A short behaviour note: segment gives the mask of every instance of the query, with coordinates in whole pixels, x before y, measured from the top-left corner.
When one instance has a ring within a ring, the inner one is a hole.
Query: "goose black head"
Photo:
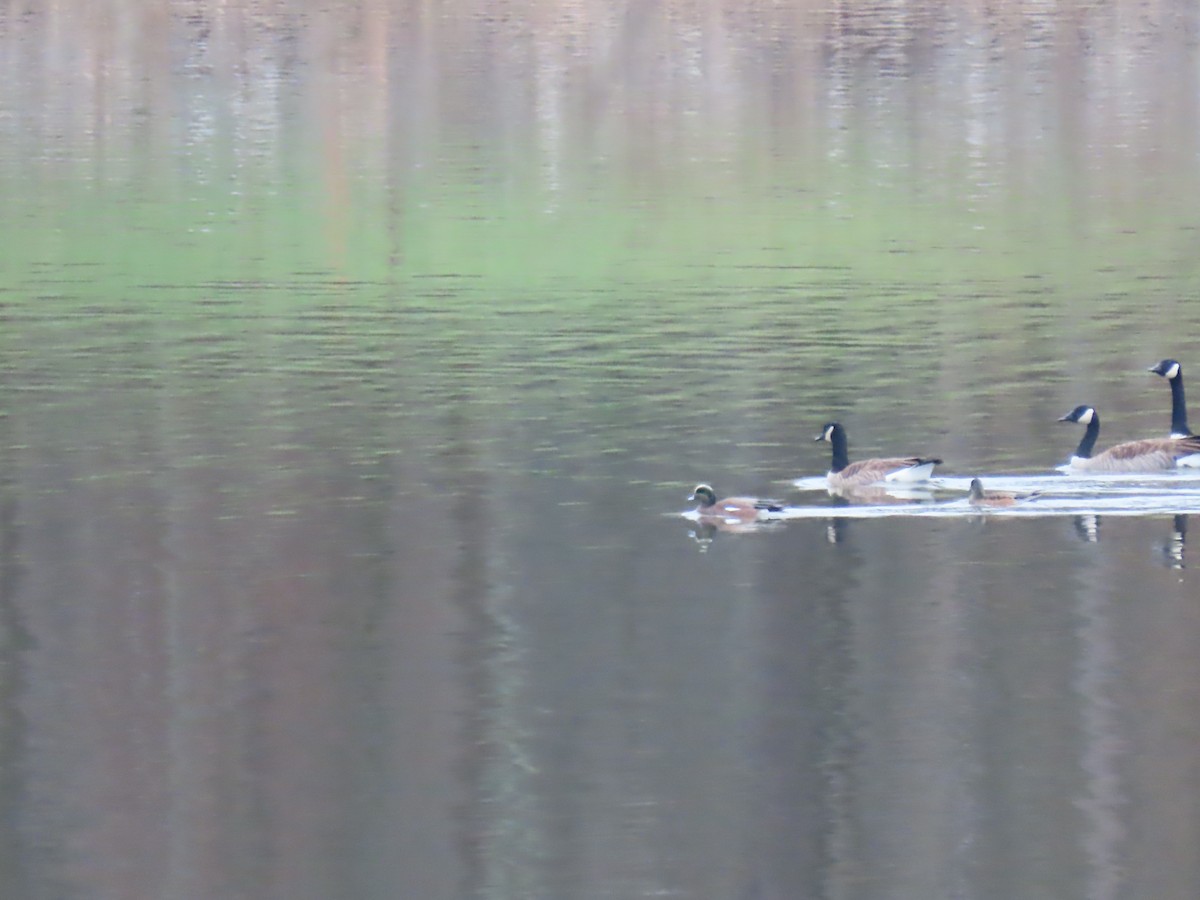
[[[1081,405],[1076,407],[1067,414],[1057,420],[1063,422],[1074,422],[1086,425],[1090,424],[1096,416],[1094,408],[1085,405]]]
[[[1178,361],[1169,358],[1162,360],[1154,366],[1150,367],[1148,371],[1166,378],[1169,380],[1173,380],[1181,374],[1181,367]]]
[[[823,441],[832,442],[835,432],[842,432],[842,427],[839,423],[831,422],[824,425],[820,433],[814,437],[814,442],[819,442]]]

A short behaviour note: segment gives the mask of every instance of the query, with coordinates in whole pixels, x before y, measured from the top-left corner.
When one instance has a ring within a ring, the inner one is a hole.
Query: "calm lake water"
[[[1081,402],[1102,411],[1101,444],[1168,434],[1169,388],[1145,368],[1169,356],[1200,377],[1200,13],[1194,3],[506,4],[111,3],[7,4],[0,13],[0,882],[4,899],[313,898],[862,898],[1193,898],[1200,886],[1200,582],[1186,539],[1200,484],[1194,477],[1087,484],[1054,473],[1081,435],[1056,419]],[[938,504],[841,506],[816,486],[830,456],[812,437],[831,419],[847,425],[853,457],[916,453],[943,457]],[[701,480],[726,493],[780,497],[796,514],[751,534],[705,529],[680,515]],[[1015,514],[973,512],[960,500],[971,475],[1047,493]]]

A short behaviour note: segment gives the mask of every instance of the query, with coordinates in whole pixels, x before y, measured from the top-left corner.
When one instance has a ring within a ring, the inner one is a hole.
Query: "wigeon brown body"
[[[688,499],[698,502],[695,513],[703,519],[719,519],[723,521],[754,522],[768,517],[769,513],[782,511],[786,506],[780,501],[739,496],[720,498],[709,484],[699,484],[693,491]]]

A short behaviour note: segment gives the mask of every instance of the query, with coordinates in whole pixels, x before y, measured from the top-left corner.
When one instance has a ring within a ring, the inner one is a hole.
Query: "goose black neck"
[[[832,448],[832,459],[831,472],[838,473],[849,465],[848,450],[848,442],[844,430],[839,426],[832,429],[830,437]]]
[[[1090,458],[1100,430],[1100,422],[1098,414],[1093,412],[1091,420],[1088,424],[1084,435],[1080,442],[1074,455],[1079,458]]]
[[[1174,378],[1170,380],[1172,396],[1172,417],[1171,432],[1172,436],[1190,436],[1192,433],[1188,426],[1182,373],[1181,369]]]

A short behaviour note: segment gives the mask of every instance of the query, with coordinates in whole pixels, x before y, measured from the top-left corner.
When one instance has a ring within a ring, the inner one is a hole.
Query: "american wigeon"
[[[698,484],[688,499],[699,503],[695,511],[700,517],[746,522],[755,521],[766,517],[767,513],[782,511],[786,507],[781,501],[737,496],[733,497],[719,498],[713,488],[707,484]]]

